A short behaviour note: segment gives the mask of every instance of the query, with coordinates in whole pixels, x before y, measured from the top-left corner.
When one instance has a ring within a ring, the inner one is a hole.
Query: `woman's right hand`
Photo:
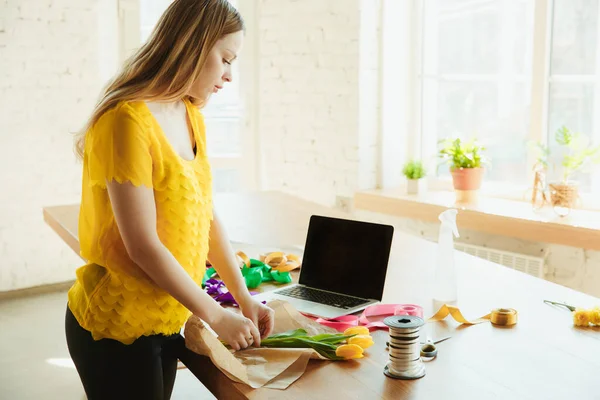
[[[246,348],[252,345],[260,346],[260,334],[257,328],[251,320],[237,313],[225,309],[221,309],[222,311],[209,324],[214,331],[218,334],[219,338],[226,342],[236,351],[242,349]]]

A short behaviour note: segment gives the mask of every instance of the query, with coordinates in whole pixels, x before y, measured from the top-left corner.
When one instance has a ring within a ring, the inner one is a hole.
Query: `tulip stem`
[[[575,311],[576,309],[575,307],[564,303],[560,303],[547,300],[544,300],[544,303],[560,306],[563,306],[567,308],[571,311]]]

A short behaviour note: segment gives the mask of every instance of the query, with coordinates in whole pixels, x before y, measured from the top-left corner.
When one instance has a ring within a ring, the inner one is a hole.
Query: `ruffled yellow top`
[[[168,335],[178,333],[189,316],[189,311],[170,295],[155,285],[129,257],[115,221],[106,187],[106,181],[130,182],[137,186],[144,185],[154,190],[157,218],[157,230],[160,240],[199,285],[204,274],[209,245],[209,233],[212,216],[211,174],[206,151],[205,128],[201,112],[186,99],[185,104],[194,135],[196,146],[196,159],[186,160],[179,156],[171,146],[158,123],[144,102],[123,102],[105,113],[87,133],[84,153],[82,195],[79,219],[79,237],[82,257],[90,262],[76,270],[76,281],[68,293],[69,307],[81,326],[92,333],[94,339],[112,338],[128,345],[142,335],[163,334]]]

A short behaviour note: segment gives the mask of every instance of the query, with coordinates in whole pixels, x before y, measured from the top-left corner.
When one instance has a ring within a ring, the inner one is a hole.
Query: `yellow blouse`
[[[209,245],[209,233],[212,216],[211,174],[206,152],[205,129],[203,118],[199,110],[186,99],[185,104],[194,135],[196,146],[196,155],[194,160],[185,160],[175,152],[158,123],[144,102],[123,102],[104,114],[87,133],[84,153],[82,194],[79,221],[79,237],[82,257],[90,262],[76,270],[76,281],[68,293],[69,307],[81,326],[92,333],[94,339],[112,338],[128,345],[142,335],[163,334],[168,335],[178,333],[189,316],[189,311],[170,295],[155,285],[129,257],[115,221],[106,187],[106,181],[114,180],[121,183],[128,181],[137,186],[144,185],[154,190],[157,218],[157,231],[161,241],[196,282],[200,284],[204,273]]]

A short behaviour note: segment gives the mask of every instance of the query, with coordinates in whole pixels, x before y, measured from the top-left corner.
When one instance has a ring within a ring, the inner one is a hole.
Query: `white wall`
[[[351,195],[358,182],[359,100],[360,13],[358,0],[310,0],[298,1],[260,0],[258,20],[260,32],[259,53],[259,127],[265,189],[279,188],[302,197],[333,204],[336,194]]]
[[[2,0],[0,7],[0,291],[64,281],[74,278],[74,271],[82,262],[42,220],[42,206],[79,202],[80,193],[80,165],[76,162],[72,148],[72,133],[80,128],[99,94],[101,84],[98,71],[97,0]]]

